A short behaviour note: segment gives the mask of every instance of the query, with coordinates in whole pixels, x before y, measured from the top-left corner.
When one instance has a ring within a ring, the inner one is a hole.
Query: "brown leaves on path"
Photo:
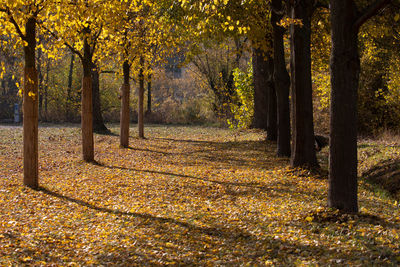
[[[362,215],[343,218],[324,208],[328,182],[303,172],[290,170],[285,159],[276,159],[274,144],[265,142],[262,133],[254,131],[241,132],[239,136],[226,129],[201,127],[149,126],[146,131],[147,140],[131,138],[131,148],[119,149],[118,136],[99,135],[95,137],[96,164],[84,163],[81,159],[79,127],[59,127],[40,128],[40,190],[36,191],[22,187],[21,128],[0,128],[0,238],[0,265],[212,265],[237,265],[378,264],[399,264],[399,259],[399,208],[390,200],[380,198],[363,189],[360,194]],[[131,136],[136,134],[132,127]]]

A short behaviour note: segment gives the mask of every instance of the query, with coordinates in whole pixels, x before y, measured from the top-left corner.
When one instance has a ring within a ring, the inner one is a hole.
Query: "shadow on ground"
[[[386,191],[393,197],[398,200],[400,200],[400,160],[386,160],[388,161],[381,162],[377,165],[373,167],[369,170],[363,173],[362,177],[363,176],[367,182],[380,188]]]

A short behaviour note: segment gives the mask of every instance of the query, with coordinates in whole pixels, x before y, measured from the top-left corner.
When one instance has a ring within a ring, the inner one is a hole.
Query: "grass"
[[[263,133],[256,131],[244,131],[236,132],[226,129],[196,126],[148,126],[145,130],[146,140],[136,139],[136,128],[131,129],[131,146],[127,149],[119,148],[119,137],[115,135],[95,135],[95,165],[81,161],[80,129],[75,126],[47,125],[39,129],[40,171],[41,190],[35,191],[22,186],[22,129],[0,127],[0,265],[40,265],[55,266],[78,265],[286,265],[400,265],[400,215],[398,203],[392,196],[382,197],[362,179],[359,193],[360,213],[349,215],[325,208],[327,196],[327,179],[301,170],[293,170],[288,167],[288,160],[275,158],[275,144],[264,141]],[[386,151],[386,146],[367,141],[360,143],[360,175],[376,166],[386,157],[391,157],[400,151],[398,147]],[[326,149],[319,155],[322,165],[326,164]],[[118,134],[118,128],[110,127],[113,133]],[[361,156],[378,150],[373,156]]]

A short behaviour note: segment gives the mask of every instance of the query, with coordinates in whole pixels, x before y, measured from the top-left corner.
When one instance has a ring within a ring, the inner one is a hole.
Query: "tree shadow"
[[[106,246],[112,247],[111,251],[98,253],[96,257],[100,264],[140,264],[153,265],[161,260],[167,262],[175,261],[175,264],[195,265],[204,260],[213,261],[215,256],[212,251],[216,249],[220,251],[218,256],[222,265],[235,265],[240,264],[239,260],[247,259],[257,265],[261,257],[266,257],[277,261],[282,264],[289,262],[288,255],[293,262],[299,252],[310,255],[317,254],[323,254],[342,258],[346,258],[346,254],[334,251],[327,247],[286,241],[276,237],[260,237],[238,227],[221,222],[215,226],[200,226],[184,221],[169,217],[156,216],[146,213],[128,212],[97,206],[88,202],[58,193],[40,186],[40,191],[48,196],[53,197],[82,206],[95,211],[116,215],[127,220],[131,220],[137,222],[141,219],[140,227],[148,228],[151,234],[144,239],[135,239],[133,246],[129,247],[112,244],[107,244]],[[145,251],[154,250],[154,245],[149,244],[149,240],[153,240],[157,244],[164,246],[170,252],[155,257]],[[196,251],[199,253],[189,258],[179,259],[178,255],[199,249],[199,244],[203,247],[203,251]],[[232,259],[233,250],[240,248],[242,254],[238,255],[236,260]],[[184,244],[186,247],[172,246],[169,241]],[[162,234],[163,239],[157,239],[157,233]],[[177,233],[186,239],[176,239]],[[171,225],[175,225],[174,232],[170,232]],[[212,240],[220,240],[216,243],[210,242]]]
[[[362,177],[363,176],[366,182],[373,187],[368,188],[373,191],[375,186],[389,193],[389,195],[397,200],[400,200],[400,160],[390,159],[379,163],[363,173]]]
[[[322,197],[321,196],[320,192],[313,191],[309,190],[307,191],[301,190],[293,184],[277,181],[273,183],[251,182],[234,182],[222,181],[206,177],[199,177],[191,175],[182,174],[164,171],[151,170],[145,169],[140,169],[116,166],[109,166],[105,164],[100,162],[96,162],[95,164],[100,167],[111,169],[116,169],[147,173],[166,176],[171,176],[181,178],[185,178],[207,182],[223,186],[225,195],[230,195],[234,197],[244,196],[248,196],[250,195],[255,197],[260,198],[260,192],[267,193],[269,197],[276,196],[280,196],[286,194],[292,194],[294,193],[311,196],[318,198]]]

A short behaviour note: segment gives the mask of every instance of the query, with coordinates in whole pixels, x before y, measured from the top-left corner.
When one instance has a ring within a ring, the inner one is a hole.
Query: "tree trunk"
[[[358,51],[358,30],[353,27],[357,14],[357,10],[353,1],[337,0],[331,2],[332,47],[331,60],[330,66],[331,70],[331,82],[332,88],[331,92],[330,143],[328,205],[345,211],[354,212],[358,212],[357,193],[357,93],[360,67],[360,63]]]
[[[138,95],[139,93],[138,102],[138,126],[139,138],[144,138],[144,90],[144,59],[142,56],[140,59],[139,82],[139,90]]]
[[[92,85],[91,66],[92,68],[91,59],[90,46],[86,37],[85,36],[84,43],[84,54],[82,60],[83,69],[82,90],[82,101],[81,111],[82,139],[82,143],[83,161],[90,162],[94,161],[94,147],[93,132],[92,93]]]
[[[39,104],[39,117],[42,121],[43,119],[43,75],[41,67],[42,65],[42,51],[40,48],[38,51],[37,64],[38,80]]]
[[[123,64],[123,70],[124,82],[121,88],[121,101],[120,124],[120,146],[124,147],[128,147],[129,145],[129,131],[130,115],[129,111],[130,89],[130,84],[129,80],[130,72],[130,66],[127,60]]]
[[[268,122],[268,89],[267,85],[268,67],[268,63],[265,59],[264,54],[260,49],[253,48],[252,55],[253,73],[254,95],[254,110],[253,127],[259,129],[267,130]]]
[[[30,17],[27,21],[25,27],[27,44],[24,48],[25,65],[24,72],[24,82],[23,105],[23,139],[24,175],[23,184],[36,190],[39,186],[38,179],[38,77],[35,64],[36,34],[36,18]]]
[[[152,105],[151,107],[152,102],[151,91],[152,85],[151,78],[152,80],[152,76],[150,73],[149,78],[149,79],[147,83],[147,93],[148,91],[147,100],[147,109],[146,113],[150,115],[152,112]]]
[[[267,140],[274,141],[278,140],[277,139],[277,103],[276,92],[273,79],[274,65],[273,59],[272,56],[268,56],[267,60],[268,64],[267,75],[267,82],[266,86],[268,91],[268,109],[267,132]]]
[[[49,78],[50,64],[50,60],[48,57],[47,61],[46,70],[46,80],[44,88],[44,117],[47,122],[48,106],[48,92]]]
[[[93,131],[97,133],[110,133],[109,129],[105,126],[101,110],[100,89],[99,72],[97,67],[93,62],[92,65],[92,89],[93,103],[92,101],[93,107]]]
[[[282,9],[282,0],[272,0],[273,11],[272,12],[271,23],[273,27],[273,39],[274,61],[274,72],[273,77],[275,86],[277,101],[277,121],[278,127],[277,146],[277,157],[290,157],[291,153],[290,140],[290,109],[289,100],[290,78],[286,66],[283,37],[285,29],[277,25],[283,16],[278,14]]]
[[[72,116],[71,105],[73,101],[72,98],[72,90],[73,74],[74,62],[74,58],[75,54],[73,53],[71,53],[70,63],[69,68],[68,78],[67,91],[66,110],[66,119],[69,123],[72,119]]]
[[[293,147],[291,158],[291,166],[295,167],[318,168],[318,163],[316,158],[313,119],[312,89],[311,74],[311,54],[310,49],[311,39],[311,15],[314,0],[304,0],[296,3],[291,9],[292,18],[301,20],[303,25],[291,25],[292,50],[291,53],[293,67],[292,74],[292,93],[293,127],[292,137]]]

